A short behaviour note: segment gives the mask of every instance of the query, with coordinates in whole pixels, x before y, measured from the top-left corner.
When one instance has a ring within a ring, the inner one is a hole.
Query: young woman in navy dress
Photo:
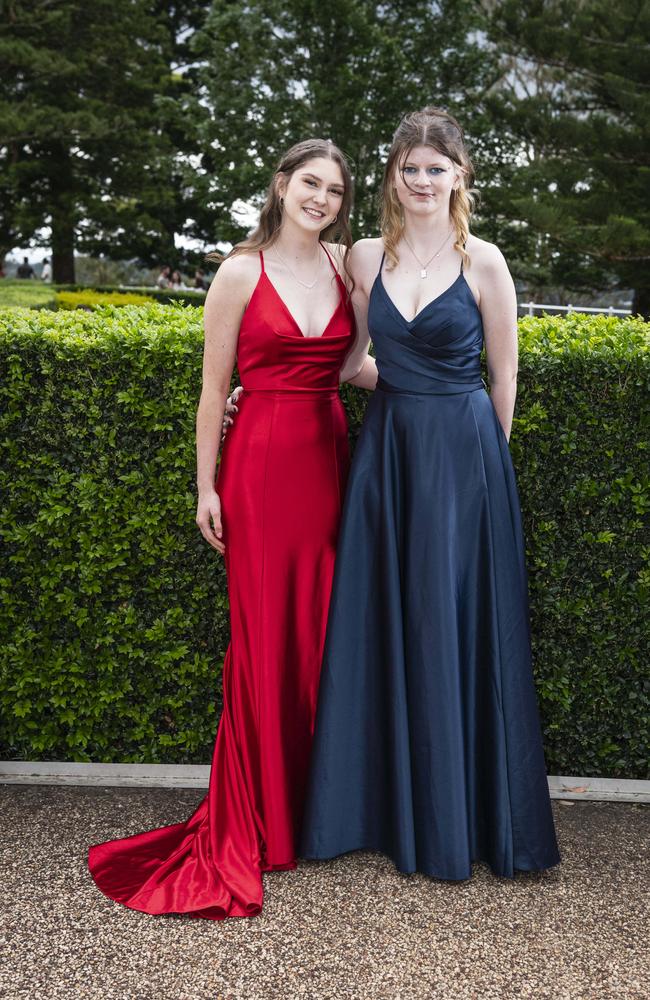
[[[389,855],[400,870],[458,881],[470,877],[474,861],[487,863],[498,876],[548,868],[559,861],[546,775],[531,664],[526,568],[519,503],[508,443],[516,395],[517,355],[516,294],[507,266],[498,248],[470,234],[472,168],[461,128],[453,117],[434,108],[405,116],[395,134],[386,167],[382,193],[382,237],[358,242],[350,253],[357,327],[356,359],[371,338],[380,375],[354,455],[339,538],[323,665],[302,844],[303,857],[327,858],[356,849],[376,849]],[[482,381],[480,358],[485,345],[490,394]]]

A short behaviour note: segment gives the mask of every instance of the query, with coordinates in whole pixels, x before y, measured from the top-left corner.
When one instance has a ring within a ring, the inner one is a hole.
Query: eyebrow
[[[303,177],[309,177],[313,179],[322,183],[322,178],[317,175],[310,172],[303,173]],[[344,189],[344,185],[340,182],[333,182],[328,186],[338,188],[342,190]]]
[[[448,169],[448,167],[440,162],[431,162],[426,165],[426,168],[433,167],[444,169]],[[404,164],[403,168],[406,168],[407,166],[416,167],[420,166],[413,161],[407,160]]]

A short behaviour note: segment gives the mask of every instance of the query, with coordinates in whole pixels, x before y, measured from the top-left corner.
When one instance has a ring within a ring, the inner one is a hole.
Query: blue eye
[[[406,166],[403,171],[404,175],[410,175],[418,173],[419,169],[416,167],[410,166]],[[445,172],[445,168],[435,167],[431,167],[426,171],[430,174],[436,175]]]

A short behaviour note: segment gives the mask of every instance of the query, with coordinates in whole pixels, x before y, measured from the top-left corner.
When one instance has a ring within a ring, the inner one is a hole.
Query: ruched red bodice
[[[338,390],[340,369],[350,345],[352,317],[345,286],[335,270],[333,277],[339,287],[339,301],[322,335],[318,337],[305,337],[265,271],[263,257],[260,252],[261,273],[241,323],[237,356],[241,382],[245,390]]]

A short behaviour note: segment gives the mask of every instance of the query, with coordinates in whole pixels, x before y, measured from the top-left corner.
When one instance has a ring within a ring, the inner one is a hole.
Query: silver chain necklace
[[[313,282],[307,283],[298,277],[288,263],[282,256],[274,244],[273,249],[279,259],[298,283],[309,290],[314,287],[318,279],[321,266],[321,255],[319,250],[318,270],[317,271],[316,277]]]
[[[418,256],[405,235],[403,233],[403,239],[410,250],[413,256],[419,264],[421,269],[420,274],[421,279],[425,279],[427,276],[427,268],[434,259],[438,257],[450,238],[454,231],[452,228],[439,248],[431,256],[426,262],[422,262]]]

